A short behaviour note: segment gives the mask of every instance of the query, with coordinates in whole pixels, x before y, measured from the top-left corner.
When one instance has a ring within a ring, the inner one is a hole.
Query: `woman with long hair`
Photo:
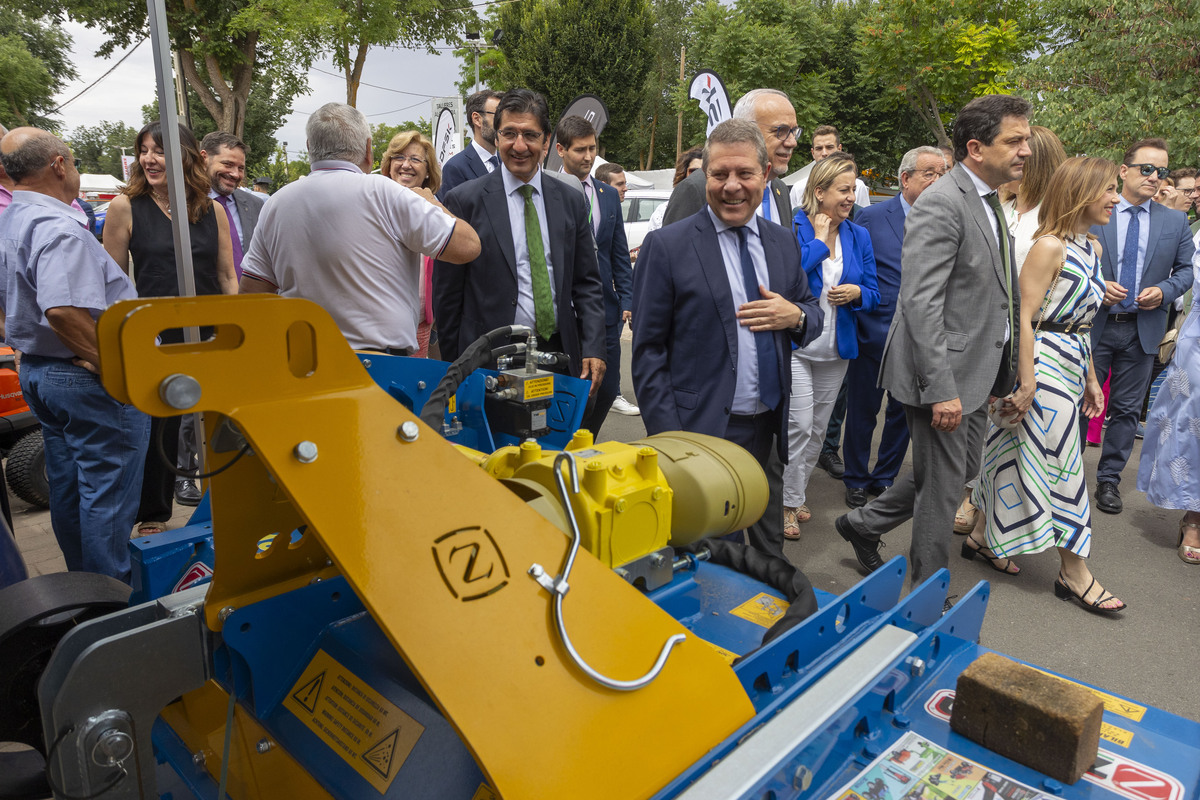
[[[104,248],[119,266],[129,271],[131,257],[134,282],[140,297],[176,296],[180,295],[172,221],[175,211],[189,227],[196,295],[238,293],[228,216],[217,212],[208,194],[210,186],[195,136],[187,127],[179,126],[186,209],[172,209],[168,188],[167,168],[160,123],[152,122],[139,131],[134,146],[137,155],[126,188],[110,204],[104,232]],[[138,532],[149,534],[163,531],[171,515],[176,475],[163,461],[163,453],[172,468],[177,462],[180,418],[153,418],[143,482]],[[163,331],[161,341],[164,345],[184,342],[182,328]]]
[[[672,187],[676,186],[694,172],[702,168],[703,148],[697,147],[684,152],[678,157],[673,178]],[[647,227],[647,232],[656,230],[662,227],[668,203],[661,203],[652,214]]]
[[[383,175],[409,188],[428,190],[431,199],[441,186],[441,175],[433,143],[418,131],[408,130],[396,134],[391,140],[381,160],[380,170]],[[426,254],[423,258],[423,271],[419,289],[419,317],[417,321],[417,350],[413,355],[423,358],[428,356],[434,321],[432,303],[432,283],[433,259]]]
[[[981,539],[978,528],[963,543],[961,553],[966,560],[981,556],[993,569],[1010,575],[1020,572],[1010,557],[1057,548],[1061,566],[1053,591],[1064,600],[1074,598],[1089,610],[1114,614],[1127,606],[1102,587],[1087,567],[1091,543],[1091,511],[1083,468],[1079,411],[1090,418],[1101,412],[1102,394],[1092,366],[1090,325],[1104,298],[1105,286],[1099,270],[1100,245],[1089,233],[1091,226],[1107,224],[1118,201],[1116,166],[1103,158],[1069,158],[1055,171],[1041,206],[1035,240],[1020,275],[1019,361],[1016,406],[1033,401],[1026,414],[1006,417],[990,411],[982,474],[975,492],[976,505],[987,511]]]
[[[799,525],[812,517],[806,503],[807,485],[824,439],[826,428],[849,363],[858,353],[856,310],[872,310],[880,303],[873,249],[868,232],[848,219],[854,205],[857,168],[851,156],[839,151],[815,164],[804,190],[802,206],[794,215],[793,227],[801,247],[802,263],[813,295],[818,297],[825,321],[820,337],[793,352],[791,393],[788,430],[789,457],[783,477],[784,537],[792,540],[800,538]]]

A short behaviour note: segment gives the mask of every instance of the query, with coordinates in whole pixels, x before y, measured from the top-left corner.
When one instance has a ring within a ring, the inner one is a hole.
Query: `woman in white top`
[[[794,215],[793,228],[801,247],[802,263],[813,295],[818,297],[825,318],[821,336],[793,353],[789,421],[789,460],[784,472],[784,538],[799,539],[799,524],[812,518],[805,501],[808,481],[818,456],[832,409],[851,358],[858,356],[857,324],[854,310],[873,310],[879,303],[875,261],[868,231],[848,220],[855,201],[854,186],[857,168],[850,155],[838,151],[815,165],[805,188],[802,206]]]

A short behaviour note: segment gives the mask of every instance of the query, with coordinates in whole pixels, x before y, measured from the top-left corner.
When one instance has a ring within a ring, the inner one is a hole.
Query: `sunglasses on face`
[[[1151,164],[1128,164],[1128,168],[1137,168],[1142,176],[1148,177],[1156,173],[1159,180],[1164,179],[1169,175],[1170,171],[1168,167],[1161,167]]]

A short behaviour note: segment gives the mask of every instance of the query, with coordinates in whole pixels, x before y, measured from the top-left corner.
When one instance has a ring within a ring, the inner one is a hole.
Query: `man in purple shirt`
[[[80,179],[69,148],[52,134],[33,128],[17,128],[0,140],[0,161],[15,185],[11,204],[0,216],[0,302],[5,316],[5,342],[22,353],[20,376],[24,397],[42,425],[51,502],[52,526],[69,570],[95,571],[128,582],[130,575],[128,541],[139,504],[142,472],[149,435],[149,416],[113,399],[100,384],[95,320],[113,302],[138,296],[130,280],[83,225],[83,214],[69,205],[78,194]]]

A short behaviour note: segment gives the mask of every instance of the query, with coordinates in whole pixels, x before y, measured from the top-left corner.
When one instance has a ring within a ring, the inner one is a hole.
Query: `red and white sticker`
[[[1096,764],[1082,777],[1090,782],[1131,800],[1180,800],[1183,796],[1183,786],[1176,778],[1147,766],[1101,748],[1098,753]]]
[[[203,562],[197,562],[187,569],[172,590],[173,594],[190,588],[210,580],[213,574],[213,569]]]

